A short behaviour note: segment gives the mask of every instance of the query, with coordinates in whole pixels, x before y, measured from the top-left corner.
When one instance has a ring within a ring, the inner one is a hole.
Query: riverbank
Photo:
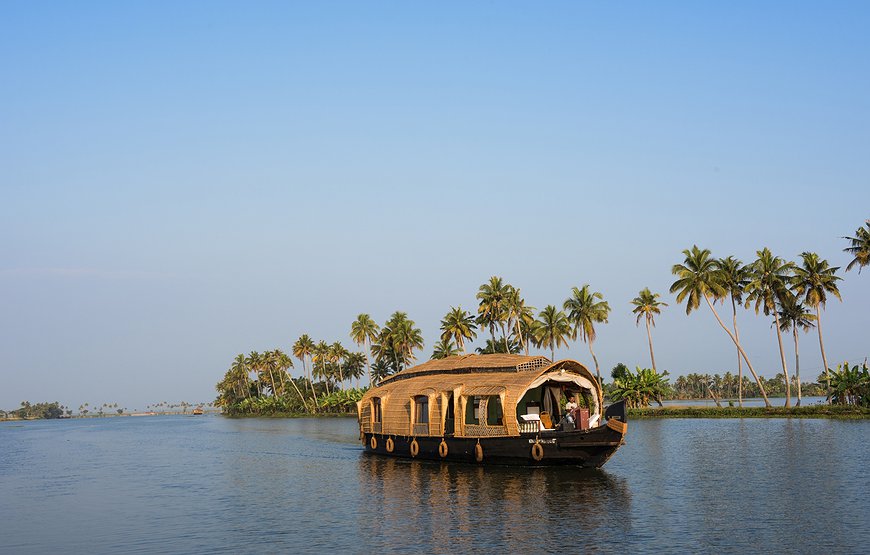
[[[628,409],[628,419],[659,418],[821,418],[844,419],[863,419],[870,418],[870,408],[854,406],[832,405],[809,405],[811,406],[791,407],[695,407],[690,406],[676,407],[651,407]]]

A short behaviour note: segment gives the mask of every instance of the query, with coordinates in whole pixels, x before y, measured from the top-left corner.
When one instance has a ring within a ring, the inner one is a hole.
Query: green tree
[[[849,363],[845,362],[838,366],[837,370],[831,372],[832,399],[836,404],[849,405],[870,406],[870,371],[866,362],[860,367],[856,365],[850,367]]]
[[[746,286],[749,282],[750,270],[748,266],[743,265],[741,261],[733,256],[713,261],[717,279],[727,295],[730,297],[732,308],[734,336],[739,343],[739,331],[737,323],[737,304],[742,305]],[[739,349],[737,350],[738,372],[738,405],[743,408],[743,382],[742,361]]]
[[[798,297],[788,294],[781,299],[779,311],[780,330],[784,332],[792,331],[793,335],[795,354],[795,373],[798,399],[796,405],[801,406],[802,394],[800,376],[798,330],[806,332],[814,326],[815,315],[808,311],[806,306],[802,303]]]
[[[376,340],[380,329],[373,319],[367,314],[359,314],[351,326],[351,331],[350,335],[353,341],[365,348],[365,361],[369,384],[369,388],[372,384],[372,378],[370,362],[370,350],[372,342]]]
[[[573,334],[570,323],[565,313],[559,310],[554,305],[547,305],[540,313],[536,324],[533,331],[535,344],[542,348],[549,348],[551,351],[551,362],[555,362],[555,348],[565,346]]]
[[[441,340],[435,343],[433,352],[431,358],[434,359],[443,359],[460,354],[460,350],[456,346],[450,338],[444,339],[443,337]]]
[[[253,372],[257,377],[256,383],[257,389],[257,395],[258,397],[262,395],[262,381],[259,377],[262,369],[263,358],[259,352],[255,351],[251,351],[246,359],[246,365],[250,372]]]
[[[785,407],[791,406],[791,391],[789,375],[782,341],[781,326],[777,306],[790,294],[786,286],[790,282],[793,264],[773,255],[767,247],[757,252],[758,258],[750,265],[751,271],[750,280],[746,287],[747,298],[746,303],[747,307],[754,302],[756,315],[761,311],[767,316],[773,314],[786,389]]]
[[[324,340],[317,342],[312,350],[312,374],[314,378],[324,381],[327,394],[331,393],[330,388],[331,370],[330,347]]]
[[[727,295],[725,287],[720,283],[714,262],[711,258],[709,249],[699,249],[696,245],[689,249],[683,250],[684,260],[683,264],[677,264],[672,267],[672,274],[679,278],[670,286],[670,293],[677,293],[676,299],[678,303],[686,302],[686,314],[688,315],[700,306],[701,299],[704,299],[717,321],[733,342],[742,356],[759,387],[759,392],[764,400],[766,406],[770,406],[762,381],[757,374],[740,342],[720,318],[712,302]]]
[[[659,301],[660,294],[651,292],[649,288],[644,288],[630,303],[635,306],[632,312],[637,315],[636,324],[638,327],[642,318],[645,320],[649,346],[652,368],[653,372],[656,372],[656,368],[654,356],[653,345],[651,337],[651,327],[655,326],[654,316],[661,314],[661,307],[669,306],[666,303]]]
[[[450,340],[454,341],[456,346],[462,353],[466,353],[465,344],[465,340],[472,341],[478,336],[476,332],[477,328],[474,317],[468,312],[464,310],[460,307],[452,307],[441,322],[441,327],[442,333],[440,337],[442,342]]]
[[[828,294],[843,302],[836,282],[842,279],[835,275],[839,267],[830,267],[828,261],[820,258],[816,253],[808,252],[802,252],[801,257],[802,261],[801,265],[794,268],[794,273],[791,284],[796,295],[803,298],[807,305],[815,309],[815,316],[823,365],[825,370],[828,401],[830,403],[830,383],[829,370],[823,342],[820,309],[825,308]]]
[[[855,233],[855,237],[842,237],[850,241],[850,246],[843,250],[853,256],[853,260],[846,267],[847,272],[857,265],[859,274],[864,267],[870,264],[870,220],[867,220],[864,227],[859,227]]]
[[[480,286],[476,297],[479,301],[477,323],[482,326],[486,326],[489,330],[493,339],[495,339],[494,331],[496,326],[501,327],[502,337],[507,346],[507,339],[506,327],[507,319],[507,302],[512,290],[511,286],[504,283],[501,277],[492,276],[488,282]]]
[[[523,347],[526,355],[528,355],[528,336],[535,319],[535,307],[527,305],[518,288],[511,287],[505,303],[505,307],[508,326],[517,343]]]
[[[564,302],[563,307],[568,313],[568,320],[574,326],[572,339],[578,336],[587,344],[595,365],[598,382],[602,383],[599,364],[593,349],[593,343],[596,338],[595,323],[607,323],[610,310],[609,304],[603,300],[603,295],[599,292],[591,292],[589,284],[584,284],[582,288],[573,287],[571,297]]]
[[[311,337],[307,334],[303,334],[294,344],[292,348],[293,356],[302,361],[304,374],[313,399],[314,408],[318,407],[317,398],[312,382],[311,369],[306,366],[306,358],[310,359],[313,355],[313,351],[315,344]]]
[[[335,381],[339,384],[339,389],[344,389],[344,383],[345,379],[343,365],[345,359],[349,353],[340,342],[337,341],[329,346],[328,355],[334,374]]]

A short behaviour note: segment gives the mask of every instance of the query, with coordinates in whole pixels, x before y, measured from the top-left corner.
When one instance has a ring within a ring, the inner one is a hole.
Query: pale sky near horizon
[[[705,307],[688,317],[667,290],[673,279],[669,269],[693,243],[749,262],[764,245],[789,260],[810,249],[840,267],[849,262],[843,239],[870,218],[870,7],[864,2],[742,2],[714,5],[680,2],[440,2],[431,4],[390,2],[3,2],[0,13],[0,409],[16,408],[23,399],[69,404],[116,402],[133,410],[157,401],[212,401],[216,384],[237,353],[289,347],[301,333],[351,346],[348,327],[360,311],[382,323],[395,309],[405,311],[424,331],[428,359],[443,316],[453,304],[474,311],[476,289],[492,275],[501,275],[538,308],[564,302],[572,286],[590,283],[614,309],[594,346],[605,375],[615,363],[649,365],[645,329],[636,326],[629,301],[647,286],[669,303],[653,329],[657,366],[672,373],[737,371],[733,346]],[[829,363],[870,357],[870,274],[841,271],[843,303],[830,302],[822,320]],[[741,311],[741,334],[754,365],[767,377],[782,371],[770,320]],[[816,334],[801,335],[802,375],[808,381],[822,370]],[[592,365],[584,344],[556,353]],[[785,343],[793,372],[792,343]]]

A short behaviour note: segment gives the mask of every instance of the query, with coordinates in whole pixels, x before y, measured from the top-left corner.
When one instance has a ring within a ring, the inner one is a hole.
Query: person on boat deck
[[[574,429],[575,421],[573,411],[578,407],[574,395],[571,395],[568,400],[565,406],[565,413],[560,422],[558,427],[563,430],[567,429],[572,431]],[[568,427],[564,425],[568,423]]]
[[[565,407],[565,411],[567,416],[573,422],[574,419],[573,412],[578,406],[575,395],[571,395],[568,400]]]

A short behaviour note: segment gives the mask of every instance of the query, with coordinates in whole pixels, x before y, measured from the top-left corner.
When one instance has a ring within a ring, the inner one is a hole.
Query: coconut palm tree
[[[372,379],[370,361],[370,347],[373,341],[377,338],[380,328],[368,314],[359,314],[356,320],[352,323],[350,335],[353,341],[365,348],[365,361],[369,384],[369,388],[372,384]]]
[[[794,273],[791,284],[796,295],[803,298],[807,305],[814,308],[822,360],[826,376],[828,402],[830,403],[830,376],[823,341],[820,314],[820,310],[825,307],[828,293],[842,302],[837,283],[841,278],[835,275],[839,267],[830,267],[828,261],[820,258],[816,253],[804,252],[801,254],[802,264],[794,268]]]
[[[511,333],[515,335],[517,343],[523,346],[526,355],[528,355],[528,333],[535,320],[535,307],[526,305],[525,301],[522,297],[519,289],[512,287],[507,299],[506,304],[507,317],[509,325],[512,329]]]
[[[409,319],[406,316],[402,319],[398,320],[393,324],[392,328],[393,347],[403,367],[410,365],[416,358],[413,351],[422,349],[424,345],[422,331],[415,326],[415,322]]]
[[[864,227],[859,227],[855,233],[855,237],[842,237],[850,241],[851,245],[843,250],[854,257],[846,267],[847,272],[857,265],[859,274],[862,268],[870,264],[870,220],[867,220]]]
[[[237,394],[241,391],[245,393],[239,394],[239,397],[245,397],[250,398],[250,387],[249,370],[245,356],[242,354],[238,354],[234,360],[233,364],[230,369],[229,375]]]
[[[317,342],[312,350],[312,374],[314,378],[323,379],[325,383],[327,394],[331,393],[330,382],[331,373],[330,372],[330,347],[324,340]]]
[[[431,358],[434,359],[441,359],[460,354],[460,351],[449,337],[445,339],[443,338],[434,345],[434,349]]]
[[[310,389],[313,400],[314,407],[317,407],[317,397],[312,382],[310,370],[305,363],[306,358],[311,358],[313,354],[313,350],[315,346],[314,342],[308,334],[303,334],[294,344],[292,348],[295,357],[302,361],[303,365],[303,370]]]
[[[739,260],[732,256],[725,257],[713,261],[716,277],[730,298],[732,306],[734,336],[739,343],[739,332],[737,324],[737,315],[736,308],[738,304],[742,305],[745,288],[749,281],[750,269]],[[738,367],[738,405],[743,408],[743,386],[742,359],[738,349],[737,353]]]
[[[599,292],[591,292],[589,284],[584,284],[582,288],[573,287],[571,297],[564,302],[563,307],[568,313],[568,320],[574,326],[572,340],[578,336],[587,344],[594,362],[599,383],[602,384],[599,365],[593,349],[593,343],[596,338],[595,323],[607,323],[610,310],[609,304],[603,300],[603,295]]]
[[[465,340],[472,341],[477,337],[477,327],[474,317],[468,312],[459,307],[452,307],[441,322],[442,335],[440,336],[442,343],[449,340],[455,341],[455,345],[462,353],[466,353],[465,344]]]
[[[759,386],[759,391],[764,401],[766,406],[770,406],[763,384],[753,367],[745,351],[733,333],[723,322],[714,307],[713,301],[725,296],[727,292],[720,282],[716,271],[716,267],[708,249],[700,249],[695,245],[690,249],[683,249],[684,263],[674,265],[671,272],[679,278],[670,287],[670,293],[677,293],[676,299],[678,303],[686,302],[686,314],[688,315],[700,306],[701,298],[705,300],[717,321],[734,343],[747,365]]]
[[[338,379],[336,380],[339,385],[339,389],[343,390],[343,387],[345,379],[343,365],[344,360],[349,353],[340,342],[337,341],[329,346],[328,356],[333,368],[335,371]]]
[[[779,310],[780,328],[783,333],[791,330],[793,334],[795,353],[795,375],[797,386],[797,401],[796,406],[800,406],[802,398],[799,361],[798,329],[807,332],[813,327],[816,316],[811,313],[798,297],[788,293],[781,301]]]
[[[758,257],[750,266],[751,270],[750,280],[746,287],[747,298],[746,303],[747,307],[754,302],[756,314],[761,311],[767,316],[773,313],[786,389],[786,396],[785,407],[791,406],[790,400],[791,394],[790,380],[782,341],[781,326],[777,306],[790,294],[786,286],[790,281],[793,264],[773,255],[771,251],[766,247],[756,253]]]
[[[555,360],[555,348],[567,345],[568,340],[572,338],[574,334],[567,316],[564,312],[559,310],[553,305],[548,305],[540,312],[539,317],[533,331],[535,344],[542,348],[549,348],[551,351],[551,362]]]
[[[503,339],[507,345],[506,322],[507,318],[506,303],[512,289],[510,285],[504,283],[501,277],[492,276],[488,282],[480,286],[476,297],[479,301],[477,324],[488,327],[493,339],[495,339],[494,330],[496,326],[500,327],[503,335]]]
[[[257,391],[258,397],[262,395],[262,381],[260,378],[260,374],[263,362],[263,357],[258,351],[251,351],[246,359],[246,365],[249,371],[254,373],[257,377]]]
[[[661,311],[661,307],[667,307],[667,303],[658,301],[660,294],[651,292],[649,288],[645,288],[639,292],[638,297],[634,298],[631,302],[635,307],[632,312],[637,315],[636,323],[638,326],[642,318],[645,320],[651,359],[652,370],[656,373],[656,367],[655,362],[650,328],[655,326],[654,316],[659,315]]]

